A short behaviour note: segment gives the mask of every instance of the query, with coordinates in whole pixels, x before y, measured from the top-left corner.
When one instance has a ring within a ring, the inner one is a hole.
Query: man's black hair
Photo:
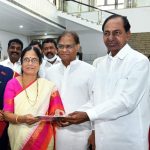
[[[104,28],[107,22],[111,19],[118,18],[119,17],[123,20],[124,28],[126,32],[130,31],[130,27],[131,27],[129,22],[126,16],[124,16],[115,14],[110,16],[104,21],[104,22],[102,26],[102,30],[104,33]]]
[[[23,42],[19,39],[13,39],[9,41],[8,44],[8,50],[11,44],[12,42],[13,44],[13,42],[21,45],[21,51],[23,48]]]

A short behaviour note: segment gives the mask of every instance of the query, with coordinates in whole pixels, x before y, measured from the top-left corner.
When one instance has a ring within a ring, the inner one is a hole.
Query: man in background
[[[2,65],[10,68],[14,71],[20,74],[21,72],[21,64],[19,58],[20,60],[21,53],[23,48],[23,44],[21,40],[17,39],[13,39],[9,41],[8,44],[7,52],[8,54],[8,59],[5,60],[1,62],[0,63]]]
[[[42,49],[40,42],[38,41],[31,41],[29,45],[30,46],[31,46],[38,48],[41,52],[41,47]]]
[[[41,77],[45,77],[45,71],[46,73],[48,69],[53,65],[60,63],[61,60],[60,59],[58,55],[57,54],[57,45],[54,39],[50,38],[45,39],[42,43],[42,52],[44,56],[42,64],[40,68],[40,69],[39,73]]]

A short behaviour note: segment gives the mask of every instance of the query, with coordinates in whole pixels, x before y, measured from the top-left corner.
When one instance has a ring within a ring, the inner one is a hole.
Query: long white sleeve
[[[132,66],[132,67],[126,75],[117,82],[116,89],[111,89],[114,90],[114,95],[112,95],[112,99],[106,99],[104,102],[94,106],[94,107],[86,111],[91,121],[96,120],[106,121],[116,119],[120,117],[124,116],[132,112],[138,105],[142,99],[142,98],[148,87],[148,82],[149,68],[149,64],[148,60],[144,59],[136,63],[136,65]]]

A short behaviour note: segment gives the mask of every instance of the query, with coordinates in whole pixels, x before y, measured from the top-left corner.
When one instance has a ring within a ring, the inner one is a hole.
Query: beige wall
[[[147,56],[149,56],[150,54],[150,32],[145,32],[147,33],[132,33],[131,38],[129,42],[130,46],[135,49],[144,54]]]

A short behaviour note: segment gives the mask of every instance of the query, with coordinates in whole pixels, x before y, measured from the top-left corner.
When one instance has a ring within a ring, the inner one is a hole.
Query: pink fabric
[[[54,136],[54,131],[52,130],[54,130],[52,126],[48,123],[44,122],[42,123],[41,121],[40,126],[40,128],[42,128],[39,133],[38,128],[33,134],[28,141],[24,146],[22,149],[23,150],[32,150],[30,149],[37,150],[46,150],[47,148],[47,147]]]
[[[50,145],[53,149],[55,143],[53,143],[53,141],[55,138],[55,128],[56,126],[51,124],[50,122],[43,121],[43,122],[41,121],[37,128],[35,130],[29,138],[22,146],[24,146],[20,149],[25,150],[32,150],[30,149],[39,150],[46,150]],[[14,99],[18,94],[24,90],[16,78],[10,80],[7,84],[4,95],[4,111],[14,112]],[[64,111],[64,107],[63,107],[61,99],[58,92],[54,88],[51,95],[51,97],[48,97],[49,105],[49,107],[47,111],[46,109],[46,114],[49,115],[54,115],[56,111],[57,110]],[[44,85],[48,85],[47,84],[46,80]],[[32,85],[33,81],[32,83],[28,85],[28,86]],[[22,99],[18,99],[19,102]],[[46,86],[41,85],[44,87]],[[41,83],[43,83],[42,80]],[[50,90],[52,90],[51,88]]]
[[[55,129],[56,125],[53,124],[53,126],[47,122],[41,122],[40,125],[39,124],[41,130],[40,130],[37,128],[28,141],[24,146],[22,150],[32,150],[30,149],[39,150],[46,150],[47,148],[47,147],[52,139],[53,137],[55,140]],[[53,91],[51,95],[50,101],[50,105],[48,111],[47,110],[47,115],[54,115],[56,110],[58,109],[62,111],[64,111],[64,108],[60,97],[58,91]]]
[[[64,110],[64,109],[60,96],[58,91],[53,91],[51,96],[50,103],[49,111],[49,115],[54,115],[55,110],[58,109],[65,111]],[[62,115],[61,113],[60,115]]]
[[[23,89],[19,82],[16,78],[14,78],[9,81],[8,82],[5,89],[4,98],[4,106],[3,110],[5,111],[14,112],[14,97],[20,93]]]

